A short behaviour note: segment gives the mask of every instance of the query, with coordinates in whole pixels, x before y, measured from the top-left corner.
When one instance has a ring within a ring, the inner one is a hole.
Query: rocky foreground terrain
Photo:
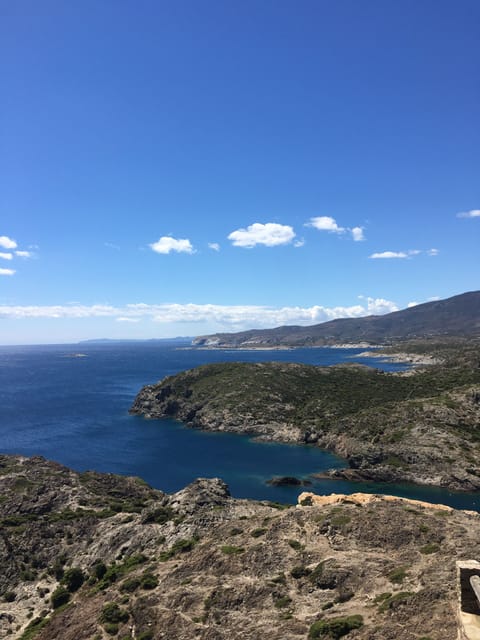
[[[332,475],[350,479],[395,482],[405,481],[440,486],[455,490],[480,491],[480,344],[474,340],[440,345],[404,344],[402,350],[416,350],[413,357],[427,358],[441,363],[403,373],[388,373],[356,364],[321,367],[290,363],[223,363],[204,366],[169,377],[140,391],[131,410],[135,414],[151,418],[173,417],[194,428],[251,434],[265,440],[295,443],[310,443],[334,452],[347,460],[348,469],[332,471]]]
[[[301,505],[294,507],[231,498],[222,480],[198,480],[172,496],[150,488],[139,479],[89,472],[79,474],[43,458],[0,457],[0,638],[51,640],[161,639],[170,640],[286,640],[345,637],[367,640],[451,640],[456,637],[455,560],[480,557],[480,515],[400,500],[345,498],[318,504],[309,496],[303,496]]]

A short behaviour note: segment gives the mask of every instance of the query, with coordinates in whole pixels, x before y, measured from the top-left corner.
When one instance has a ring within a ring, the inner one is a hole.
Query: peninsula
[[[308,443],[334,452],[347,461],[349,468],[333,471],[332,475],[354,480],[397,482],[405,481],[474,492],[480,488],[480,344],[474,340],[402,344],[401,350],[428,355],[434,364],[402,373],[386,373],[376,369],[354,364],[319,367],[289,363],[224,363],[207,365],[172,376],[142,389],[135,400],[130,412],[150,418],[176,418],[192,428],[248,434],[264,440],[293,443]]]

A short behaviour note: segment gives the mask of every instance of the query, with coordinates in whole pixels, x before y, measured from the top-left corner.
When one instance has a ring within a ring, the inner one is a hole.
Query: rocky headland
[[[21,640],[105,640],[112,638],[139,640],[299,640],[346,637],[359,640],[453,640],[457,633],[455,560],[477,558],[480,554],[480,515],[437,506],[381,496],[318,496],[303,494],[297,507],[261,502],[233,499],[220,479],[200,479],[172,496],[150,488],[142,480],[92,472],[78,473],[42,458],[0,456],[0,637]]]
[[[430,366],[415,368],[409,375],[382,372],[376,369],[354,364],[323,367],[286,363],[223,363],[204,366],[169,377],[140,391],[131,409],[132,413],[155,419],[168,417],[180,420],[192,428],[248,434],[264,440],[293,443],[308,443],[334,452],[346,460],[349,468],[332,471],[330,475],[355,480],[371,480],[387,482],[408,482],[438,486],[456,490],[477,491],[480,487],[480,350],[477,342],[434,346],[427,354],[425,344],[405,345],[401,351],[413,354],[412,359],[429,357]]]

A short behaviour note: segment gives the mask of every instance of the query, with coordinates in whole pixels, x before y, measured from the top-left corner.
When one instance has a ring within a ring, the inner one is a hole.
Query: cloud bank
[[[398,310],[398,306],[394,302],[380,298],[362,297],[362,303],[357,305],[329,307],[318,305],[307,307],[279,307],[248,305],[180,304],[175,303],[154,305],[138,303],[121,306],[105,305],[81,305],[19,306],[0,305],[0,319],[19,319],[40,318],[59,319],[108,318],[121,323],[137,322],[145,320],[161,323],[205,323],[212,327],[211,331],[234,331],[255,328],[268,328],[288,324],[309,325],[344,317],[351,318],[374,314],[379,315]]]

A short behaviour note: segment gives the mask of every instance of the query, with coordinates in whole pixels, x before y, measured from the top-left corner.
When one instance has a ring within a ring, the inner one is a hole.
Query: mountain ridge
[[[244,348],[290,346],[331,346],[339,343],[362,342],[374,344],[423,338],[454,336],[480,336],[480,290],[464,293],[445,299],[428,302],[380,316],[372,315],[359,318],[341,318],[305,327],[301,326],[282,326],[271,329],[251,330],[233,333],[219,333],[201,336],[194,339],[192,345],[202,347],[240,347]]]

